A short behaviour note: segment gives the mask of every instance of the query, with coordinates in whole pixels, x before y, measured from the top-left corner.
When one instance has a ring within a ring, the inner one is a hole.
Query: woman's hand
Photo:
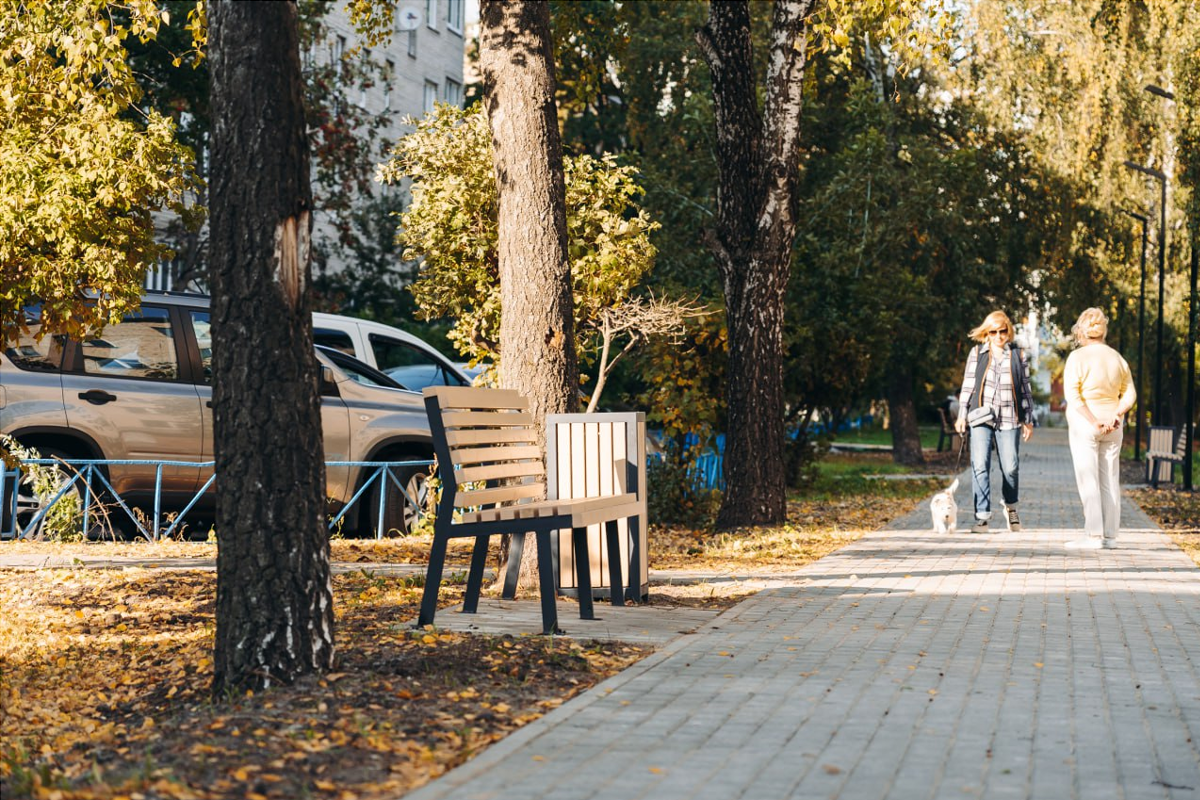
[[[961,435],[965,433],[967,427],[965,418],[961,418],[957,419],[954,426],[957,433]]]
[[[1032,423],[1024,423],[1021,425],[1022,433],[1022,441],[1027,442],[1031,439],[1034,427]]]

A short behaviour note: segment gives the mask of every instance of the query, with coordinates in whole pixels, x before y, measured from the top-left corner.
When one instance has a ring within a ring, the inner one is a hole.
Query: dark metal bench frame
[[[479,421],[468,429],[478,435],[477,448],[498,447],[534,440],[532,426],[506,422],[503,417],[528,408],[527,400],[511,390],[452,387],[428,387],[423,392],[442,484],[442,493],[435,520],[433,540],[417,627],[433,624],[448,543],[453,538],[475,538],[462,613],[476,613],[490,538],[495,535],[512,534],[503,597],[515,597],[516,582],[525,534],[534,533],[537,541],[537,567],[544,634],[560,633],[557,623],[555,563],[551,540],[561,530],[571,528],[581,619],[595,619],[590,577],[587,526],[603,522],[605,526],[612,605],[623,605],[625,593],[622,587],[618,520],[634,517],[639,511],[635,494],[575,500],[539,500],[527,497],[485,504],[505,518],[454,523],[454,510],[464,508],[459,495],[469,497],[471,491],[460,493],[455,475],[456,460],[449,441],[444,414],[451,413],[469,414]],[[499,433],[502,425],[506,431],[523,430],[530,434],[519,440]],[[524,460],[536,472],[545,473],[544,450],[540,461]],[[632,585],[640,585],[636,561],[628,566]],[[495,434],[494,442],[482,441]]]

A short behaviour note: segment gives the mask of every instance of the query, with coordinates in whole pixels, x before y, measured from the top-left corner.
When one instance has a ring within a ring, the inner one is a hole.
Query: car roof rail
[[[211,299],[210,295],[206,293],[191,291],[184,291],[153,289],[148,289],[143,292],[143,296],[183,297],[181,298],[200,298]]]

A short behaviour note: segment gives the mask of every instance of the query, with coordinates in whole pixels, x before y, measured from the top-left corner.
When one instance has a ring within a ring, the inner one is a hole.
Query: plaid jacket
[[[1024,423],[1033,423],[1033,401],[1026,359],[1023,351],[1010,344],[1005,347],[1004,355],[995,364],[991,363],[988,343],[983,343],[971,350],[968,357],[959,399],[959,418],[964,418],[971,409],[980,406],[991,406],[997,411],[997,428],[1001,430],[1013,429]],[[982,388],[976,380],[976,372],[981,366],[983,370]],[[1019,392],[1013,389],[1019,382]],[[1014,352],[1019,356],[1013,360]]]

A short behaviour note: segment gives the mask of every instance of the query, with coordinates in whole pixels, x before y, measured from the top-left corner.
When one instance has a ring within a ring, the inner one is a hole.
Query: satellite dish
[[[397,29],[407,31],[416,30],[420,26],[422,19],[422,14],[418,8],[411,6],[407,6],[398,10],[396,17]]]

